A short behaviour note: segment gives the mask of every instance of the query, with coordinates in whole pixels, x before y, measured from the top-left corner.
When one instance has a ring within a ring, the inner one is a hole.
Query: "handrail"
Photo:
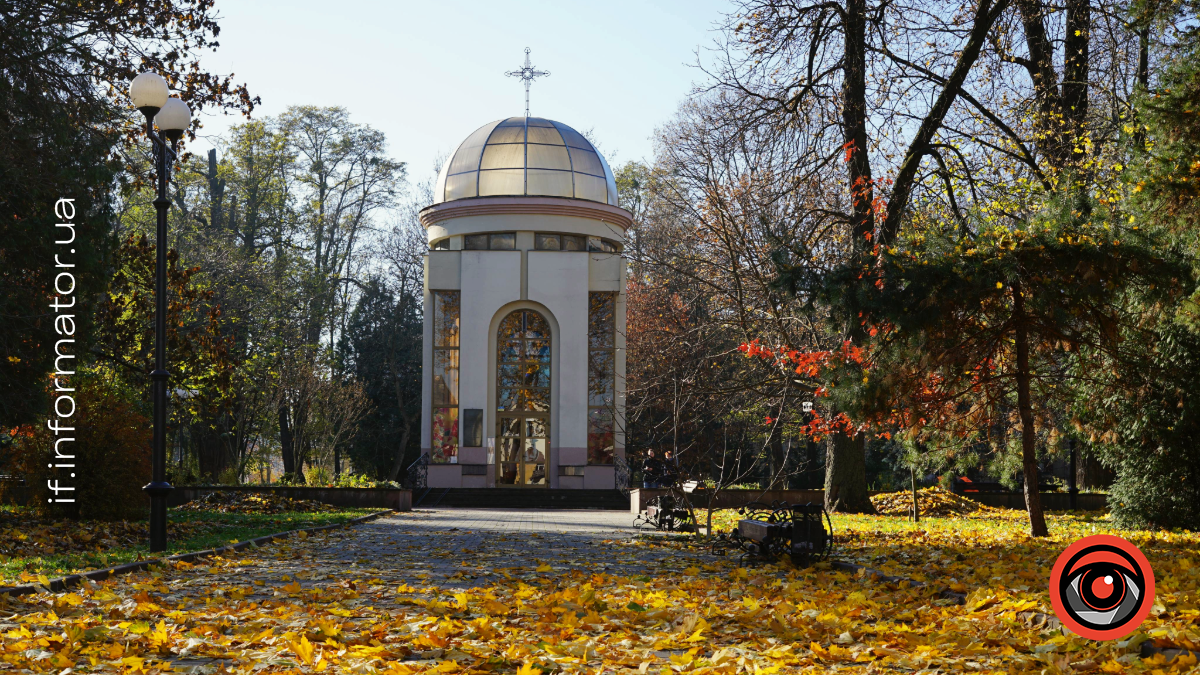
[[[427,487],[427,477],[429,461],[429,455],[423,453],[408,466],[405,472],[405,485],[411,490],[415,490]]]

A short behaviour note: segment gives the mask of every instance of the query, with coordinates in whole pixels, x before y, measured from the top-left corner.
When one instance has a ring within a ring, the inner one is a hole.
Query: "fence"
[[[718,492],[713,498],[713,509],[735,508],[754,502],[770,503],[774,501],[785,501],[791,504],[824,503],[824,490],[774,490],[731,489]],[[1018,493],[993,493],[965,494],[961,496],[989,506],[1021,509],[1025,508],[1024,494]],[[630,513],[639,514],[655,498],[666,493],[667,489],[633,489],[630,496]],[[1070,508],[1070,494],[1055,492],[1042,492],[1041,496],[1043,508],[1047,510],[1066,510]],[[1103,510],[1107,508],[1107,496],[1103,494],[1077,494],[1077,510]],[[692,494],[692,505],[696,508],[707,508],[710,496],[701,490]],[[870,492],[872,496],[880,492]]]

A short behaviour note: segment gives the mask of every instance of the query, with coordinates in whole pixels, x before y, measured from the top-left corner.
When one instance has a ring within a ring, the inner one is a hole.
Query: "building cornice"
[[[632,214],[624,209],[606,204],[571,198],[514,196],[516,197],[479,197],[456,200],[433,205],[421,210],[419,215],[422,226],[427,228],[436,223],[455,218],[492,215],[555,215],[591,219],[618,226],[624,231],[632,224]]]

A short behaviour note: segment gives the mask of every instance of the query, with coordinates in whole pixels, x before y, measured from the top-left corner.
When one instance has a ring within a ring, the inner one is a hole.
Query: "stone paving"
[[[650,572],[665,562],[665,550],[634,545],[631,538],[639,532],[632,527],[633,517],[628,511],[509,509],[438,509],[404,513],[355,526],[352,535],[314,551],[321,566],[340,565],[349,573],[382,574],[414,584],[435,584],[449,588],[485,585],[491,577],[530,571],[547,563],[557,570],[572,569],[627,575]],[[681,564],[680,557],[710,560],[706,554],[671,551],[672,565]]]
[[[340,530],[331,530],[305,538],[294,538],[234,554],[219,569],[220,582],[231,596],[256,601],[341,583],[359,588],[382,608],[395,606],[397,585],[439,589],[444,592],[491,585],[501,581],[545,579],[571,570],[626,576],[674,574],[691,565],[705,565],[715,561],[706,550],[650,545],[634,539],[633,516],[626,511],[445,508],[400,513]],[[203,572],[216,573],[217,567],[199,560],[193,570],[188,566],[170,582],[169,602],[197,602],[213,591],[209,586],[217,579]]]

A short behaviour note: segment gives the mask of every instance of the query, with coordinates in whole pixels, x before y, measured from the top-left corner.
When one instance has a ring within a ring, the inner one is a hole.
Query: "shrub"
[[[1077,405],[1078,416],[1086,423],[1096,456],[1117,474],[1107,499],[1116,523],[1124,527],[1200,528],[1200,418],[1200,401],[1191,394],[1200,388],[1200,336],[1180,325],[1168,325],[1142,344],[1146,347],[1134,357],[1112,365],[1121,385],[1094,392]]]
[[[1189,482],[1188,472],[1177,467],[1160,466],[1148,471],[1123,471],[1109,491],[1108,500],[1115,523],[1121,527],[1140,528],[1154,527],[1196,529],[1200,523],[1200,511],[1196,508],[1200,500],[1200,495],[1194,482]]]
[[[322,467],[311,467],[305,475],[305,480],[308,486],[324,486],[330,484],[332,476],[329,471]]]
[[[227,468],[220,473],[217,479],[217,483],[220,485],[236,486],[241,484],[240,475],[238,466],[234,465]]]
[[[75,416],[61,422],[74,428],[74,443],[61,443],[61,453],[75,455],[75,478],[70,478],[70,469],[53,469],[48,466],[53,460],[54,436],[44,422],[35,426],[23,427],[15,442],[14,468],[29,481],[29,505],[54,515],[101,520],[140,519],[149,513],[149,497],[141,490],[151,479],[150,445],[152,433],[149,420],[135,394],[110,373],[100,369],[82,371],[72,377],[76,406]],[[75,486],[76,503],[72,506],[47,503],[47,481],[56,479],[63,485]],[[66,438],[68,432],[60,432],[58,438]]]

